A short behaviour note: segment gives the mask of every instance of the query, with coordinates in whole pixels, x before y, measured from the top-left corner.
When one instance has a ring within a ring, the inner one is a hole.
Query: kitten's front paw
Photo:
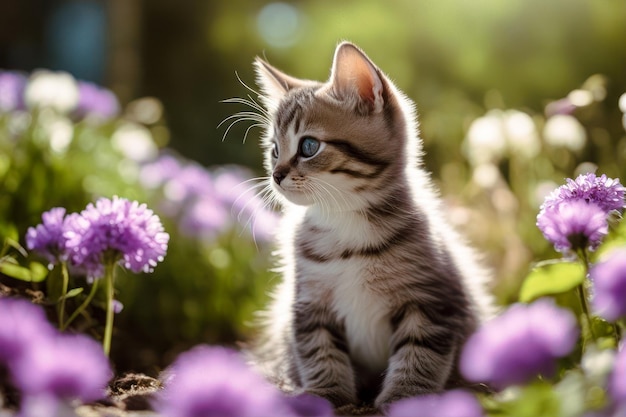
[[[353,405],[357,403],[356,395],[348,390],[342,388],[338,386],[335,386],[327,388],[306,388],[304,392],[324,398],[331,402],[334,406],[336,408],[348,405]]]

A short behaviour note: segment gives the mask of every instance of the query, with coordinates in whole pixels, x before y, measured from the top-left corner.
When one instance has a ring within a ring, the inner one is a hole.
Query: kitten
[[[279,239],[280,269],[283,276],[265,320],[264,336],[253,353],[254,363],[265,375],[285,390],[310,393],[327,398],[337,407],[351,404],[371,403],[384,410],[391,402],[414,395],[437,392],[463,383],[457,372],[457,360],[464,341],[492,311],[492,301],[484,287],[488,275],[478,264],[473,253],[445,221],[444,210],[427,174],[421,167],[421,148],[412,104],[358,47],[344,41],[336,48],[329,82],[322,83],[289,77],[257,57],[255,65],[268,123],[263,140],[266,156],[265,164],[274,194],[280,199],[284,212]]]

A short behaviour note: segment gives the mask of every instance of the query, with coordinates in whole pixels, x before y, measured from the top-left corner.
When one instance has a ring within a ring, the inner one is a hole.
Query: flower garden
[[[2,241],[0,264],[0,416],[137,415],[183,417],[222,416],[335,416],[331,404],[315,396],[286,396],[252,371],[238,352],[235,344],[253,335],[253,312],[263,306],[275,275],[271,271],[271,238],[279,216],[263,198],[264,180],[242,166],[203,167],[169,149],[160,102],[151,98],[138,99],[122,109],[112,92],[62,73],[43,71],[28,74],[0,70],[0,229]],[[485,239],[497,240],[514,219],[516,262],[493,262],[494,275],[513,278],[495,280],[493,288],[502,312],[471,337],[461,353],[460,370],[467,380],[491,387],[489,394],[458,390],[398,401],[387,412],[391,417],[558,416],[621,416],[626,414],[626,351],[622,349],[626,310],[626,223],[622,222],[626,189],[621,183],[626,135],[612,152],[606,144],[587,140],[587,132],[596,128],[585,115],[612,106],[626,113],[626,94],[616,103],[606,103],[596,87],[584,87],[546,107],[545,117],[514,110],[493,110],[469,124],[464,142],[464,165],[471,188],[460,201],[450,201],[460,227],[486,247]],[[129,370],[151,374],[140,404],[122,401],[119,382]],[[481,209],[498,220],[485,227],[483,241],[470,225]],[[464,207],[487,201],[487,206],[473,210]],[[459,175],[443,170],[443,177]]]

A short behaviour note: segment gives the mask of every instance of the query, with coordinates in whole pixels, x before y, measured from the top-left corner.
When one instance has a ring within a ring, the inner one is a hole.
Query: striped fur
[[[463,383],[455,370],[461,344],[492,311],[491,299],[484,287],[488,276],[475,260],[475,255],[445,220],[444,210],[427,174],[420,166],[421,149],[411,103],[356,46],[344,42],[337,47],[330,81],[323,83],[299,80],[285,75],[261,60],[255,62],[265,105],[272,122],[265,133],[266,165],[274,192],[281,201],[285,214],[280,230],[278,255],[283,279],[267,312],[263,337],[252,352],[254,364],[285,391],[308,392],[328,398],[336,405],[367,403],[383,408],[393,401],[418,394],[435,392]],[[298,148],[306,136],[319,140],[320,150],[313,157],[306,157]]]

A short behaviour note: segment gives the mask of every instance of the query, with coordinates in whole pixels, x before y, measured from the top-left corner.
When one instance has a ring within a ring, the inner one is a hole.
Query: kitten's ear
[[[343,42],[337,48],[335,52],[331,76],[331,88],[335,96],[343,99],[356,97],[368,105],[370,110],[374,112],[378,112],[382,110],[384,103],[383,93],[384,87],[382,75],[370,59],[356,46],[348,42]]]
[[[287,75],[274,67],[259,57],[255,58],[254,65],[257,76],[257,83],[268,100],[272,102],[276,103],[291,89],[303,86],[307,83],[306,82]]]

